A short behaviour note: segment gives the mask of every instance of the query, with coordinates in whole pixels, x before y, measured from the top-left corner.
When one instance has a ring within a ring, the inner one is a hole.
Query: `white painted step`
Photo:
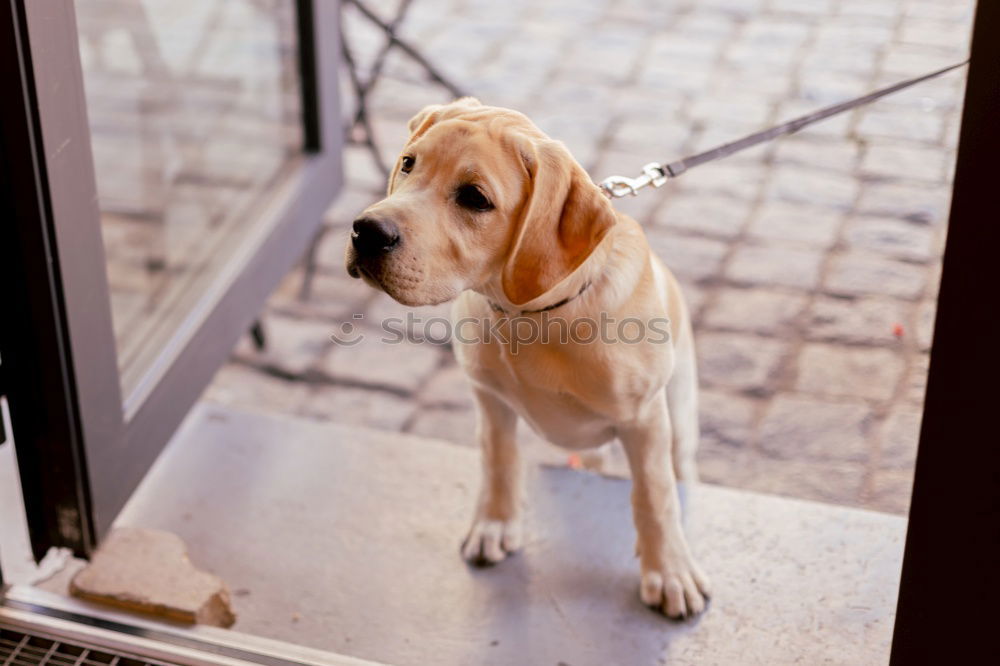
[[[628,482],[566,469],[534,468],[529,486],[528,537],[524,552],[492,569],[472,569],[459,558],[458,547],[471,515],[480,473],[477,452],[446,443],[378,431],[239,411],[204,403],[195,409],[120,516],[118,523],[170,530],[186,540],[194,563],[226,579],[234,595],[238,631],[392,664],[419,666],[478,665],[741,664],[871,664],[887,662],[906,521],[894,516],[701,485],[687,489],[686,524],[694,552],[713,581],[715,594],[704,617],[684,624],[669,621],[640,604]]]

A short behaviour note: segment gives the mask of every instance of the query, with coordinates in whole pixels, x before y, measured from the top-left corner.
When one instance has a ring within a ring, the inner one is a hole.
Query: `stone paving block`
[[[278,285],[269,297],[267,304],[267,310],[273,310],[283,312],[287,308],[294,307],[299,301],[299,296],[303,280],[303,271],[301,265],[295,267],[281,279]]]
[[[696,37],[707,40],[728,40],[737,30],[746,17],[759,14],[765,0],[703,0],[703,4],[710,11],[702,12],[689,12],[672,16],[671,24],[685,35]]]
[[[371,123],[383,161],[391,171],[396,161],[409,139],[410,134],[407,121],[394,118],[380,118],[371,118]],[[368,205],[381,199],[386,193],[388,179],[383,177],[383,183],[378,196],[371,199]],[[421,109],[417,108],[407,117],[411,117]]]
[[[900,344],[896,334],[897,326],[902,327],[904,337],[912,304],[894,299],[879,297],[861,297],[852,299],[836,298],[820,295],[811,303],[804,327],[805,336],[810,339],[841,343],[886,346]]]
[[[844,238],[849,248],[913,262],[925,262],[930,260],[936,255],[935,238],[935,230],[927,226],[897,219],[874,216],[859,216],[849,220],[844,231]]]
[[[473,390],[465,372],[456,363],[452,362],[441,369],[431,377],[421,391],[419,398],[420,404],[424,406],[456,408],[461,409],[473,409]]]
[[[718,41],[705,39],[695,36],[687,36],[683,32],[679,35],[674,32],[653,35],[645,62],[678,63],[684,66],[694,64],[713,63],[719,56],[724,45]]]
[[[809,38],[810,30],[809,24],[793,17],[784,17],[780,18],[764,15],[757,15],[746,22],[741,33],[741,38],[750,43],[755,44],[763,49],[773,45],[792,44],[800,46]]]
[[[395,431],[399,431],[415,414],[417,407],[412,400],[404,399],[393,393],[386,391],[335,385],[319,384],[311,387],[297,409],[298,414],[312,418]]]
[[[892,19],[896,17],[904,10],[898,2],[872,2],[869,0],[842,0],[839,4],[839,14],[843,16],[851,16]]]
[[[859,463],[845,462],[788,460],[776,459],[761,453],[747,452],[746,456],[736,461],[724,476],[726,485],[759,492],[838,504],[859,504],[865,476],[865,467]]]
[[[954,64],[956,60],[963,58],[966,50],[963,40],[959,40],[956,44],[936,45],[897,43],[890,46],[882,63],[883,74],[905,77],[916,76]]]
[[[709,442],[723,444],[727,447],[748,448],[751,440],[754,420],[759,409],[758,402],[735,393],[710,389],[701,389],[699,393],[699,409],[702,441],[700,447]]]
[[[861,213],[892,216],[917,223],[934,224],[946,223],[951,194],[948,187],[931,187],[893,182],[865,184],[856,210]]]
[[[774,159],[776,163],[801,165],[806,167],[822,169],[828,169],[845,173],[851,172],[856,166],[860,149],[854,141],[839,141],[817,140],[816,138],[804,139],[795,136],[782,139],[775,144]]]
[[[920,350],[925,351],[930,350],[932,344],[936,313],[936,301],[929,300],[923,302],[918,306],[916,314],[916,321],[913,333],[916,337],[917,344]]]
[[[719,241],[665,232],[656,228],[649,228],[647,232],[647,238],[652,249],[674,273],[681,281],[695,281],[717,275],[722,258],[727,249],[727,245]]]
[[[811,290],[818,284],[823,254],[816,250],[789,246],[771,245],[759,246],[747,245],[737,249],[728,265],[725,275],[728,279],[741,284],[768,286],[780,286]]]
[[[466,16],[461,22],[457,21],[451,22],[435,35],[434,39],[421,45],[424,55],[454,81],[472,81],[476,66],[495,50],[514,29],[512,24],[495,20],[485,21]]]
[[[356,145],[346,145],[342,152],[344,171],[348,180],[354,187],[370,192],[384,191],[386,186],[386,178],[377,168],[367,147]],[[405,118],[400,121],[405,123]]]
[[[703,315],[702,323],[711,328],[763,334],[778,338],[790,335],[794,330],[795,322],[806,306],[807,298],[806,293],[778,291],[758,288],[750,289],[720,288],[714,301]]]
[[[871,89],[870,73],[862,68],[847,69],[848,65],[854,62],[844,63],[842,58],[838,69],[834,69],[833,58],[826,61],[820,60],[811,61],[810,66],[800,72],[798,93],[804,98],[812,101],[817,107],[830,105],[848,100],[866,93]]]
[[[262,409],[272,412],[281,412],[294,413],[308,393],[307,385],[302,382],[276,378],[261,371],[241,364],[228,363],[219,370],[203,395],[203,399],[228,406],[253,410]]]
[[[749,125],[764,125],[769,119],[772,112],[772,105],[769,101],[758,96],[745,94],[733,95],[717,94],[713,95],[703,95],[694,100],[687,110],[688,117],[695,122],[700,122],[706,126],[742,124]]]
[[[769,198],[845,210],[852,208],[858,195],[860,185],[856,177],[823,171],[809,170],[787,166],[777,166],[774,170],[768,193]]]
[[[786,70],[792,67],[800,52],[800,47],[795,44],[788,44],[776,45],[765,50],[760,49],[756,44],[748,43],[738,38],[731,43],[725,51],[725,61],[732,63],[742,63],[752,61],[759,63],[765,63],[773,67],[777,70]]]
[[[386,179],[382,178],[378,187],[365,187],[359,183],[355,183],[351,174],[347,174],[345,187],[334,203],[324,214],[324,222],[334,231],[348,233],[354,220],[358,218],[365,209],[385,196],[386,188]],[[340,250],[339,263],[343,265],[343,246]],[[330,254],[331,259],[337,254]],[[405,122],[399,123],[405,127]],[[346,235],[343,240],[346,241]]]
[[[903,515],[908,514],[913,484],[913,469],[894,470],[876,470],[872,475],[869,492],[864,495],[861,505],[872,510]]]
[[[690,139],[692,132],[688,124],[674,117],[676,111],[653,118],[646,114],[640,114],[633,118],[625,118],[616,130],[611,143],[612,152],[621,154],[608,158],[606,153],[607,162],[602,162],[602,168],[619,168],[628,167],[635,171],[634,175],[638,175],[638,168],[647,162],[641,161],[651,145],[655,145],[658,152],[656,159],[649,157],[647,161],[663,161],[683,154],[685,145]],[[595,174],[599,179],[604,175]]]
[[[754,454],[749,451],[730,444],[717,442],[707,437],[699,447],[696,458],[700,483],[723,485],[729,488],[738,488],[737,483],[742,483],[742,478],[737,482],[731,469],[741,467],[746,459]]]
[[[835,5],[834,0],[771,0],[768,6],[771,11],[783,14],[790,14],[794,15],[799,14],[806,16],[827,16],[833,13]]]
[[[931,266],[928,272],[927,286],[925,296],[930,299],[936,301],[938,297],[940,287],[942,266],[942,262],[938,261]]]
[[[679,283],[690,314],[695,322],[697,321],[699,313],[708,296],[711,289],[697,285],[689,280],[680,280]]]
[[[861,119],[857,126],[857,132],[863,138],[868,139],[889,138],[933,144],[939,144],[943,141],[945,119],[942,113],[931,111],[916,110],[908,111],[873,107],[861,111]]]
[[[834,209],[775,200],[768,200],[758,209],[747,230],[749,236],[761,240],[791,242],[821,248],[828,248],[834,244],[844,213]]]
[[[270,368],[283,375],[302,376],[316,363],[333,344],[330,339],[333,328],[331,323],[309,319],[292,318],[273,313],[261,318],[266,340],[266,348],[260,352],[244,343],[237,351],[236,358],[246,363]]]
[[[968,25],[971,23],[972,14],[975,4],[969,0],[962,0],[955,2],[941,2],[937,0],[912,0],[905,6],[905,14],[907,18],[912,17],[939,20]]]
[[[349,284],[358,285],[358,291],[362,291],[359,286],[363,284],[360,280],[353,279],[347,274],[345,257],[347,247],[350,243],[351,223],[349,222],[344,226],[328,229],[318,243],[314,257],[318,269],[342,279],[350,280]],[[361,214],[361,208],[356,213]]]
[[[382,77],[370,95],[368,107],[371,116],[383,119],[390,119],[405,124],[408,119],[425,106],[433,104],[442,104],[451,101],[452,95],[442,88],[419,81],[412,81],[388,77]],[[360,146],[348,146],[362,152],[368,149]],[[384,180],[379,173],[383,187]],[[353,173],[345,169],[345,173]]]
[[[889,414],[883,426],[879,452],[879,467],[901,469],[912,471],[915,461],[919,438],[922,415],[922,410],[904,406],[893,409]]]
[[[761,423],[758,438],[758,448],[777,459],[796,460],[832,461],[866,463],[869,459],[869,447],[867,436],[873,420],[871,407],[860,401],[838,402],[791,394],[778,394],[770,403]]]
[[[945,177],[948,154],[939,149],[908,145],[904,146],[878,142],[867,145],[861,167],[863,173],[872,177],[889,180],[917,180],[940,183]]]
[[[721,71],[712,78],[708,91],[715,95],[728,92],[747,94],[755,94],[772,99],[781,99],[790,94],[795,88],[795,80],[790,70],[770,67],[765,63],[759,63],[754,60],[737,62],[727,59]],[[756,125],[755,129],[764,129]]]
[[[927,282],[927,270],[919,266],[860,252],[851,252],[834,256],[824,286],[829,293],[848,296],[863,295],[885,295],[908,299],[918,299],[923,292]]]
[[[935,79],[928,80],[916,86],[886,97],[879,101],[879,107],[886,111],[902,107],[909,112],[936,113],[956,119],[960,116],[956,113],[964,99],[964,70],[958,70]],[[900,76],[887,73],[879,73],[872,82],[875,87],[891,85],[900,81]],[[953,62],[961,59],[956,57]]]
[[[707,197],[695,194],[686,194],[682,192],[673,196],[667,196],[665,205],[656,212],[652,223],[670,229],[676,229],[725,238],[734,238],[739,234],[749,218],[751,204],[743,200],[731,199],[727,197]]]
[[[860,52],[869,57],[873,55],[873,51],[882,49],[892,38],[895,26],[894,17],[854,16],[843,14],[834,19],[821,24],[810,41],[811,45],[822,52],[826,52],[836,49]],[[844,45],[851,45],[848,50]]]
[[[332,332],[345,321],[351,321],[354,314],[363,312],[368,302],[372,300],[373,294],[368,286],[346,274],[346,270],[318,271],[314,274],[306,298],[301,298],[301,288],[304,278],[300,272],[299,279],[285,288],[292,290],[280,300],[272,299],[272,308],[276,313],[285,314],[303,319],[321,320],[328,323],[329,332]]]
[[[407,429],[408,433],[441,439],[465,446],[474,447],[478,446],[475,436],[476,418],[473,409],[462,409],[427,408],[419,410],[416,417]]]
[[[761,191],[767,175],[764,169],[759,167],[762,148],[744,152],[732,159],[706,164],[686,174],[680,184],[685,191],[709,196],[721,194],[737,199],[751,201],[757,197]],[[740,137],[740,133],[727,131],[725,136],[720,136],[712,146]],[[747,168],[749,164],[755,168]]]
[[[336,346],[321,362],[320,369],[335,381],[372,387],[382,387],[405,393],[415,392],[440,364],[444,353],[439,346],[423,343],[415,343],[404,340],[399,343],[399,337],[376,329],[359,329],[364,335],[364,340],[352,346]]]
[[[624,125],[634,121],[639,126],[648,127],[651,134],[645,136],[646,143],[636,146],[640,148],[648,148],[650,138],[658,137],[661,132],[666,136],[677,126],[678,131],[690,132],[688,125],[683,119],[682,111],[688,105],[688,98],[682,95],[670,95],[657,90],[648,90],[640,86],[629,86],[618,89],[610,102],[610,110]],[[636,140],[644,137],[637,135]]]
[[[796,390],[816,395],[865,398],[878,401],[887,401],[892,398],[903,376],[905,363],[901,352],[880,348],[849,348],[817,343],[807,343],[802,349],[797,360],[797,378],[795,384]]]
[[[787,343],[769,338],[729,333],[702,332],[697,335],[698,364],[700,379],[704,386],[730,388],[758,395],[766,393],[771,379],[777,375],[787,350]]]
[[[918,405],[923,405],[926,390],[929,365],[929,354],[920,354],[912,359],[909,371],[906,377],[903,390],[903,399],[911,403]]]
[[[656,60],[646,57],[641,67],[637,82],[639,86],[647,90],[656,90],[663,94],[696,93],[707,88],[712,78],[714,68],[713,64],[714,56],[696,60]]]
[[[118,527],[107,536],[89,563],[74,576],[70,584],[70,593],[86,600],[161,617],[178,622],[226,627],[233,625],[236,619],[231,609],[228,588],[219,577],[197,569],[190,560],[184,543],[175,533],[132,527]]]
[[[564,62],[566,76],[575,80],[591,80],[604,85],[618,85],[624,83],[630,76],[642,52],[643,34],[633,26],[626,28],[606,24],[599,29],[574,42]]]
[[[880,51],[879,45],[872,45],[860,40],[866,34],[862,30],[854,41],[845,40],[840,34],[855,30],[843,30],[834,38],[826,37],[821,29],[805,57],[801,59],[802,65],[799,74],[800,79],[806,84],[800,92],[802,96],[814,99],[828,99],[831,92],[844,92],[851,89],[860,91],[870,82],[871,76],[875,73]],[[832,75],[835,87],[822,89],[825,94],[820,98],[813,98],[809,93],[813,92]]]

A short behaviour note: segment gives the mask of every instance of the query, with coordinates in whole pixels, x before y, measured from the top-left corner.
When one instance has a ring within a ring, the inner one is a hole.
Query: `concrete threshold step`
[[[885,664],[888,655],[906,521],[895,516],[701,485],[686,488],[685,522],[693,550],[715,585],[709,610],[696,621],[674,624],[639,603],[628,482],[568,469],[532,467],[524,552],[493,568],[474,570],[460,560],[457,549],[470,519],[480,477],[478,452],[451,444],[370,429],[243,412],[203,402],[191,414],[121,514],[117,524],[168,530],[183,537],[197,566],[223,577],[232,592],[238,631],[390,664],[541,664],[577,666],[619,664]]]

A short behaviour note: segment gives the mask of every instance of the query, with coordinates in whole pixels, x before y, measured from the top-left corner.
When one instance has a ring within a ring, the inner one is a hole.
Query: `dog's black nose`
[[[353,222],[352,244],[360,254],[371,255],[387,252],[398,245],[400,239],[398,227],[394,222],[369,218],[359,218]]]

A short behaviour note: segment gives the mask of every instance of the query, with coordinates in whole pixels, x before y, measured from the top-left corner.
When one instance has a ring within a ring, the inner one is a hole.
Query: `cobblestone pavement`
[[[732,486],[900,513],[907,509],[928,359],[964,79],[960,71],[776,142],[691,171],[676,182],[617,204],[645,225],[651,244],[681,279],[694,313],[702,383],[701,471],[705,480]],[[596,180],[612,174],[634,175],[646,161],[678,157],[804,112],[962,59],[967,51],[971,0],[707,0],[684,2],[627,0],[511,2],[417,0],[402,31],[448,74],[486,102],[521,109],[552,135],[563,140]],[[319,269],[308,300],[298,298],[303,272],[292,273],[270,301],[265,317],[271,348],[259,355],[244,342],[207,392],[210,400],[434,436],[473,446],[473,413],[468,389],[446,346],[413,343],[336,348],[327,337],[357,312],[374,331],[380,319],[407,310],[345,275],[341,256],[352,216],[382,195],[383,179],[361,147],[350,147],[346,156],[348,187],[332,211],[317,254]],[[391,162],[405,138],[405,120],[423,105],[448,99],[399,54],[394,54],[372,101],[375,124]],[[351,19],[348,33],[362,62],[370,59],[380,41],[362,22]],[[419,309],[423,317],[448,313],[441,307]]]

